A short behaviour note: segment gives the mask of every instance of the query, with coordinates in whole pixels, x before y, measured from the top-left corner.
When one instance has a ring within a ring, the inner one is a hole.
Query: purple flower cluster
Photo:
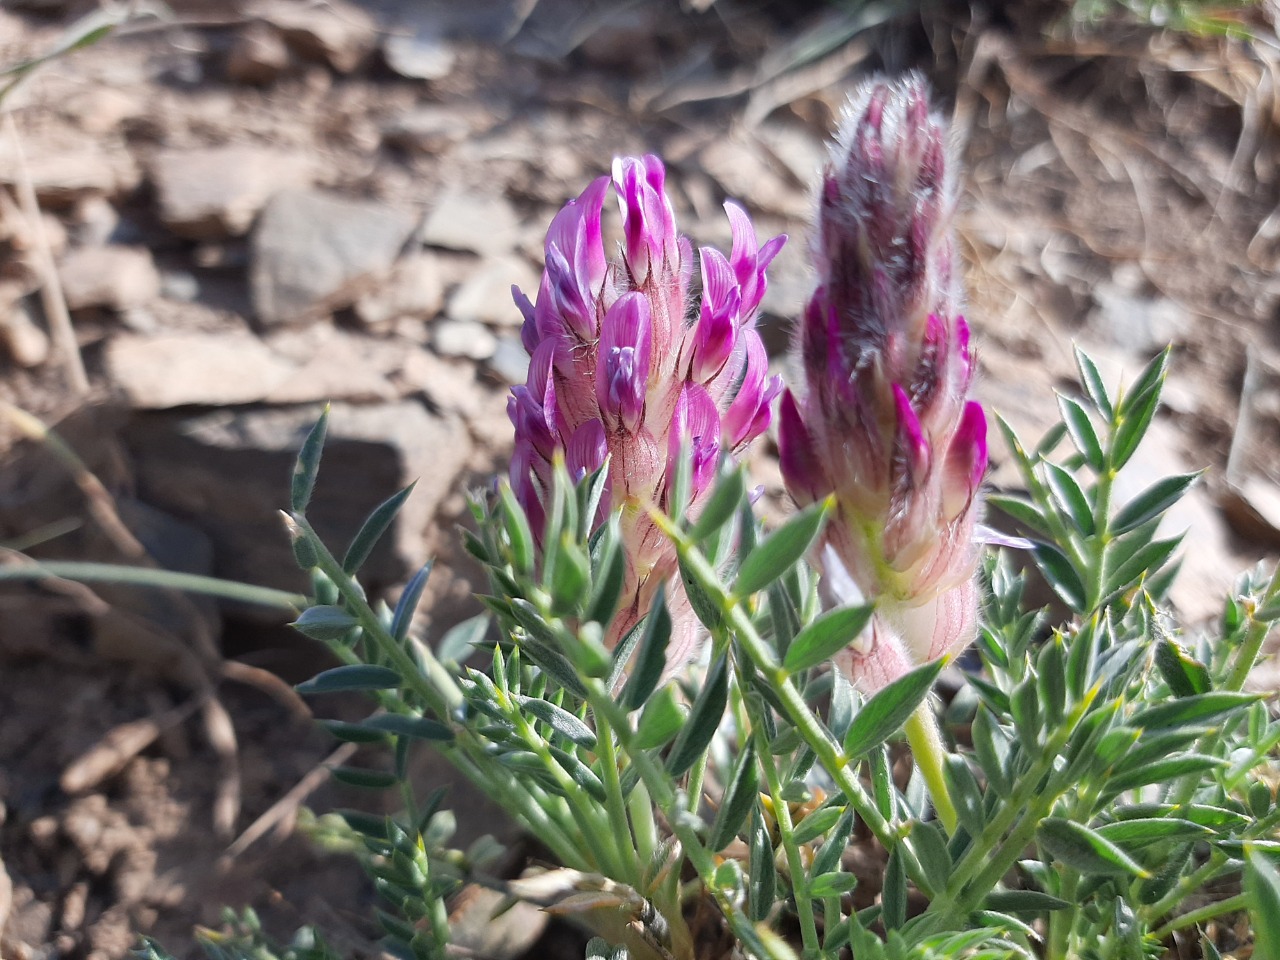
[[[553,461],[560,455],[576,480],[608,463],[608,494],[601,513],[619,511],[628,562],[622,608],[609,626],[605,640],[612,647],[648,609],[659,586],[666,583],[675,626],[667,660],[675,668],[695,651],[697,625],[679,582],[674,548],[650,521],[652,506],[671,513],[675,467],[682,452],[692,456],[690,502],[680,506],[694,516],[712,483],[722,451],[735,453],[767,429],[781,380],[767,375],[767,355],[753,322],[766,288],[765,270],[786,239],[779,236],[759,247],[747,214],[732,202],[725,205],[733,234],[729,257],[712,248],[700,249],[701,298],[695,306],[690,291],[695,258],[689,240],[679,234],[664,186],[665,169],[657,157],[615,159],[611,178],[601,176],[554,218],[546,238],[545,267],[535,304],[517,289],[512,292],[524,316],[522,340],[531,357],[527,383],[513,388],[507,407],[517,438],[509,479],[536,532],[545,526],[544,499],[552,481]],[[602,226],[603,205],[611,188],[621,209],[620,257],[607,257]]]
[[[959,650],[973,639],[977,624],[975,524],[980,510],[979,489],[987,463],[986,420],[980,404],[967,399],[973,372],[968,326],[961,315],[951,219],[956,196],[943,121],[930,112],[927,85],[918,75],[899,82],[869,80],[853,95],[821,185],[813,258],[819,281],[802,319],[796,342],[806,387],[802,399],[786,392],[780,409],[780,462],[788,489],[801,505],[834,493],[837,506],[818,559],[831,586],[852,598],[875,598],[878,612],[869,631],[842,656],[841,665],[864,689],[878,689],[916,665]]]

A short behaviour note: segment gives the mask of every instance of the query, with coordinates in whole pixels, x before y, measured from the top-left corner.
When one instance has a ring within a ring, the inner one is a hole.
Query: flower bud
[[[521,338],[532,359],[526,384],[513,387],[507,408],[517,437],[510,470],[511,484],[539,538],[545,525],[544,500],[552,485],[552,462],[561,455],[575,481],[607,463],[608,508],[619,512],[627,564],[621,608],[606,629],[605,642],[611,649],[649,609],[659,586],[664,584],[674,623],[667,662],[672,671],[696,653],[699,629],[678,576],[675,548],[650,520],[651,507],[695,517],[712,484],[722,451],[734,454],[767,429],[781,380],[767,375],[767,356],[753,323],[766,287],[764,271],[786,239],[778,236],[760,248],[746,213],[726,203],[733,239],[729,256],[708,247],[700,251],[702,287],[700,299],[689,294],[695,265],[691,243],[678,234],[659,158],[616,158],[610,178],[599,178],[556,215],[547,234],[545,268],[535,303],[516,288],[512,296],[525,319]],[[601,213],[610,188],[617,196],[621,213],[621,256],[611,262],[605,254]],[[691,457],[689,503],[673,504],[675,469],[681,456]]]
[[[780,462],[785,482],[796,501],[804,505],[834,492],[837,505],[818,561],[838,595],[842,580],[878,604],[872,627],[838,661],[865,689],[878,689],[914,665],[962,649],[977,631],[975,526],[980,510],[979,488],[987,464],[986,423],[981,405],[967,398],[973,371],[967,322],[962,317],[951,220],[955,202],[954,165],[949,161],[943,120],[930,112],[927,85],[917,74],[896,82],[878,78],[865,83],[852,95],[819,190],[814,260],[819,280],[802,318],[795,342],[806,386],[803,398],[785,393],[780,410]]]

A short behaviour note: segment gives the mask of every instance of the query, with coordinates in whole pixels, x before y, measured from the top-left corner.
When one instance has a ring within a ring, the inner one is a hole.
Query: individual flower
[[[915,665],[958,651],[973,639],[977,624],[975,525],[980,511],[980,486],[987,463],[986,420],[980,404],[967,398],[973,372],[969,329],[962,315],[951,223],[956,192],[944,121],[930,110],[927,84],[916,74],[899,81],[870,79],[852,95],[820,187],[813,258],[819,281],[801,320],[795,343],[806,386],[802,397],[784,393],[779,414],[781,468],[789,491],[803,505],[834,493],[836,506],[817,559],[834,591],[852,600],[865,596],[878,602],[871,627],[839,660],[863,689],[877,690]]]
[[[767,356],[753,322],[766,289],[765,269],[786,240],[779,236],[759,247],[748,215],[734,203],[725,203],[733,237],[729,256],[709,247],[699,250],[700,296],[690,296],[695,260],[690,242],[679,234],[664,185],[665,169],[657,156],[615,159],[611,176],[595,180],[554,218],[547,233],[544,271],[535,304],[516,288],[512,293],[524,316],[521,338],[532,359],[526,384],[514,387],[507,406],[517,439],[509,479],[536,532],[542,532],[554,458],[561,455],[575,481],[608,463],[606,500],[599,521],[611,510],[619,511],[627,564],[622,606],[605,633],[608,646],[613,647],[649,609],[658,587],[666,583],[674,630],[668,649],[669,670],[685,662],[694,654],[699,628],[679,580],[674,547],[649,519],[652,506],[696,515],[712,484],[722,451],[735,454],[767,429],[781,380],[767,375]],[[603,205],[612,189],[622,214],[619,256],[607,257],[602,228]],[[675,464],[684,453],[691,457],[689,503],[673,504]]]

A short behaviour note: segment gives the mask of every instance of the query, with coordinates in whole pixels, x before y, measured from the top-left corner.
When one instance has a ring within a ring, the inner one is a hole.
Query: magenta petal
[[[744,346],[744,356],[740,387],[724,416],[725,436],[731,449],[755,437],[750,431],[762,404],[766,404],[773,398],[765,396],[765,382],[768,360],[762,341],[754,329],[746,329],[741,334]]]
[[[603,245],[601,219],[604,200],[609,186],[609,177],[600,177],[593,181],[579,197],[568,202],[554,218],[548,230],[546,241],[546,250],[556,247],[569,262],[578,281],[578,286],[584,293],[597,289],[603,280],[607,262]]]
[[[608,452],[604,426],[600,420],[593,419],[581,424],[570,439],[566,451],[566,462],[569,472],[575,483],[580,482],[586,475],[594,472],[603,465]]]
[[[601,410],[611,422],[618,423],[634,434],[642,416],[649,373],[652,338],[651,314],[648,301],[641,293],[633,292],[621,296],[609,310],[602,321],[599,349],[600,368],[597,372],[595,382],[597,401]]]
[[[921,483],[929,467],[930,455],[930,447],[918,417],[905,390],[899,384],[893,384],[893,391],[897,416],[897,429],[895,441],[895,460],[901,460],[913,485]]]
[[[944,513],[952,519],[965,509],[980,486],[988,464],[987,425],[984,411],[980,403],[970,400],[965,406],[958,425],[947,452],[942,491]]]
[[[703,287],[699,320],[694,335],[694,349],[690,372],[695,381],[704,382],[720,371],[733,349],[739,301],[738,286],[731,267],[722,254],[710,247],[701,250]]]
[[[784,390],[779,407],[779,426],[778,431],[780,468],[786,487],[798,504],[804,505],[812,502],[829,492],[829,486],[811,434],[804,421],[794,396],[790,390]]]
[[[692,487],[691,495],[695,498],[707,489],[714,478],[720,452],[720,414],[709,393],[701,385],[689,383],[684,386],[677,402],[668,437],[668,485],[674,479],[676,463],[684,450],[692,457],[691,471]]]

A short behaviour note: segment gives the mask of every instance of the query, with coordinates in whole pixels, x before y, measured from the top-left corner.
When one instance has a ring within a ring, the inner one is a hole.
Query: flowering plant
[[[289,531],[314,593],[294,624],[344,661],[301,685],[303,693],[364,690],[377,707],[362,723],[326,723],[337,738],[389,747],[387,761],[333,771],[344,783],[402,789],[403,810],[392,817],[342,814],[389,909],[378,914],[390,954],[423,959],[449,956],[446,900],[474,882],[572,918],[594,933],[587,957],[923,958],[1220,956],[1211,926],[1219,917],[1252,916],[1257,955],[1280,955],[1280,812],[1272,787],[1280,725],[1244,683],[1280,610],[1280,573],[1246,575],[1213,634],[1180,632],[1164,612],[1179,538],[1159,535],[1160,516],[1197,478],[1167,477],[1123,505],[1112,503],[1115,476],[1134,456],[1158,405],[1169,354],[1157,356],[1125,391],[1109,391],[1089,357],[1079,353],[1080,394],[1060,397],[1063,422],[1030,447],[997,419],[1027,494],[987,498],[1028,535],[1024,551],[998,553],[974,539],[987,454],[984,411],[967,397],[973,366],[949,228],[955,169],[921,81],[870,81],[855,94],[820,190],[814,257],[819,281],[797,336],[804,380],[780,401],[781,463],[800,511],[766,535],[733,455],[767,428],[778,389],[752,325],[778,239],[759,245],[744,212],[731,204],[732,252],[700,251],[701,297],[692,299],[693,247],[678,235],[657,159],[622,159],[553,220],[536,304],[517,292],[532,366],[509,404],[517,441],[509,481],[475,500],[467,547],[488,571],[487,613],[427,644],[412,628],[429,567],[414,577],[393,609],[372,606],[358,582],[359,569],[408,492],[377,509],[340,559],[316,535],[306,516],[327,427],[323,418],[304,443],[293,479]],[[561,865],[516,879],[492,874],[493,843],[454,850],[440,792],[421,797],[407,780],[407,756],[429,740],[546,846]],[[973,641],[976,653],[938,722],[933,688],[945,661]],[[622,211],[621,257],[606,257],[601,216],[610,189]],[[214,955],[261,956],[268,950],[243,922]],[[1023,601],[1027,577],[1042,577],[1057,595],[1056,615]],[[896,739],[905,726],[917,764],[897,764]]]

